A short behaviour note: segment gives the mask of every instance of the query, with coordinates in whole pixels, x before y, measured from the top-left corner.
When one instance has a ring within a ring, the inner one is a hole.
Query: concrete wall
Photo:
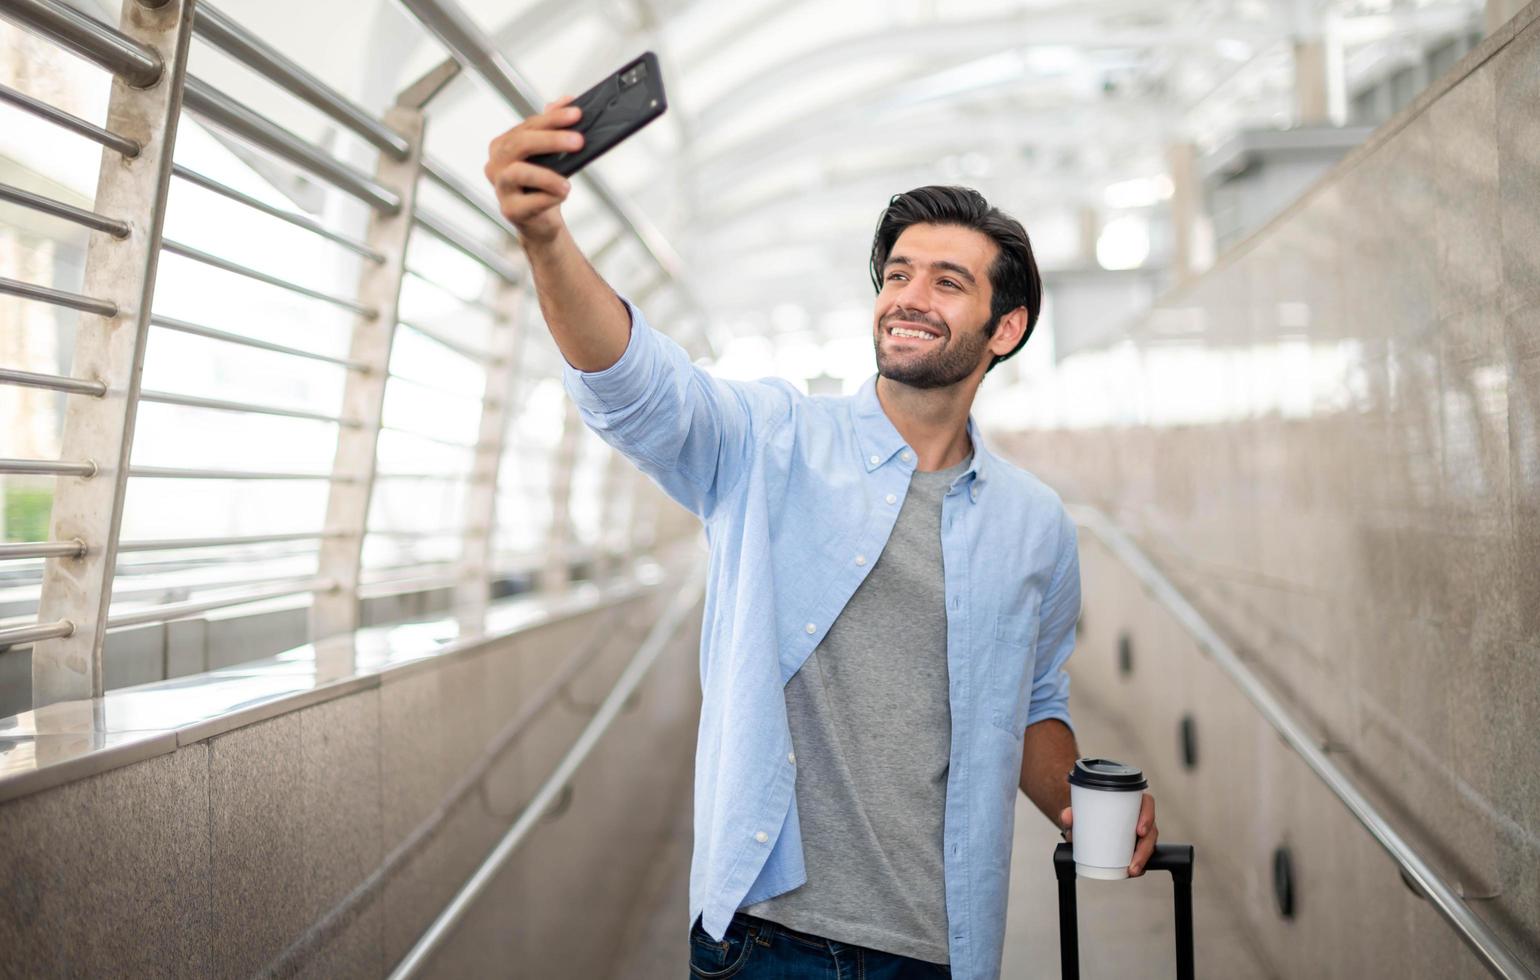
[[[1139,377],[1150,410],[1137,424],[1092,430],[1027,432],[1002,440],[1014,457],[1064,492],[1109,509],[1250,659],[1264,679],[1316,728],[1402,831],[1471,896],[1472,907],[1540,967],[1540,539],[1540,71],[1540,7],[1533,3],[1299,201],[1189,288],[1163,298],[1151,319],[1204,325],[1190,343],[1191,358],[1225,358],[1251,372],[1222,375],[1211,390],[1178,393],[1230,406],[1208,421],[1160,424],[1160,378]],[[1076,682],[1117,706],[1146,736],[1163,806],[1190,808],[1212,835],[1201,873],[1227,875],[1282,976],[1482,976],[1473,958],[1402,884],[1388,862],[1191,646],[1091,545],[1085,545],[1086,645],[1075,657]],[[1270,852],[1283,841],[1293,846],[1300,873],[1300,917],[1287,923],[1270,908]],[[1203,755],[1192,774],[1175,766],[1176,718],[1196,711]],[[1111,670],[1118,632],[1131,634],[1137,667],[1128,680]],[[1304,356],[1251,359],[1284,345]],[[1145,341],[1141,364],[1156,364],[1162,351]]]
[[[481,861],[586,724],[670,595],[652,595],[606,612],[553,623],[480,648],[385,674],[379,686],[218,735],[166,755],[0,804],[0,976],[249,976],[265,970],[328,978],[381,976],[402,956]],[[595,976],[612,957],[626,902],[648,865],[648,845],[667,831],[670,808],[688,804],[694,726],[698,711],[697,628],[684,628],[576,778],[569,807],[541,823],[517,860],[434,964],[436,975]],[[494,764],[480,790],[450,802],[450,792],[496,733],[517,716],[570,658],[598,651],[547,712]],[[388,858],[442,806],[447,816],[405,860]]]

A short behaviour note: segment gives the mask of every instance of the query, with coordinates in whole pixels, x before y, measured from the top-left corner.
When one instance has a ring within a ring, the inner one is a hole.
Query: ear
[[[1010,353],[1018,344],[1025,333],[1030,320],[1026,307],[1018,307],[1002,317],[988,345],[989,352],[997,356],[1003,356]]]

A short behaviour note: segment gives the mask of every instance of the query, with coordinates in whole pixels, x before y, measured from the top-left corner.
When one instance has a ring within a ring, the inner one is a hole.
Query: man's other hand
[[[1136,844],[1132,860],[1128,870],[1130,878],[1141,876],[1145,871],[1145,867],[1155,848],[1158,838],[1158,830],[1155,818],[1155,806],[1152,794],[1145,792],[1143,797],[1136,827]],[[1072,841],[1072,808],[1066,806],[1061,812],[1059,821],[1066,841]]]
[[[578,122],[582,110],[569,104],[574,97],[565,96],[545,106],[543,113],[529,117],[491,142],[484,174],[494,187],[500,211],[516,228],[522,240],[528,244],[544,244],[553,240],[563,227],[559,206],[570,192],[570,182],[551,169],[526,162],[529,157],[546,153],[573,152],[583,147],[583,134],[567,129]]]

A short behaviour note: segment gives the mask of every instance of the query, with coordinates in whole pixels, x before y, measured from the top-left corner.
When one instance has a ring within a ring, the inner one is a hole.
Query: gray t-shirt
[[[950,713],[940,521],[942,497],[970,463],[965,461],[944,471],[915,472],[893,531],[880,557],[822,641],[784,688],[797,771],[795,788],[808,881],[797,889],[745,907],[746,912],[801,931],[940,964],[949,964],[943,865],[943,819],[950,750]]]

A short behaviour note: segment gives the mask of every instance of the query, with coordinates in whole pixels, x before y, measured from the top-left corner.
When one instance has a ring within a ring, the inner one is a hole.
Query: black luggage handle
[[[1146,866],[1148,871],[1167,871],[1172,875],[1175,917],[1177,980],[1194,980],[1192,901],[1192,884],[1194,849],[1190,844],[1158,844]],[[1060,913],[1061,972],[1064,980],[1078,980],[1079,976],[1076,889],[1076,874],[1072,845],[1068,843],[1059,843],[1054,854],[1054,865],[1058,886]]]

